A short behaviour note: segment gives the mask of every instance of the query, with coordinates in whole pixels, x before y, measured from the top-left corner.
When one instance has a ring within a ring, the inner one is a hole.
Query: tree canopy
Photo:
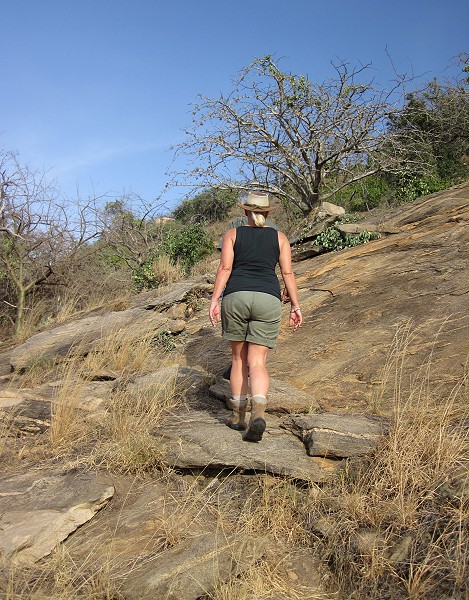
[[[346,63],[334,64],[335,77],[322,83],[311,82],[306,76],[283,72],[270,55],[256,60],[241,71],[231,92],[218,98],[201,97],[200,103],[194,107],[192,124],[186,131],[186,139],[176,147],[176,159],[182,155],[191,165],[175,174],[176,183],[194,183],[199,189],[211,186],[247,190],[254,185],[257,189],[269,191],[297,207],[307,216],[318,204],[349,184],[381,171],[391,172],[400,168],[402,138],[387,127],[391,116],[402,106],[401,79],[393,83],[385,90],[379,88],[370,76],[370,66],[351,67]],[[421,130],[414,128],[411,135],[421,135]]]

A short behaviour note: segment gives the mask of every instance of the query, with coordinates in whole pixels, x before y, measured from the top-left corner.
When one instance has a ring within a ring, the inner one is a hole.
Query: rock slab
[[[293,413],[314,411],[319,409],[319,405],[314,397],[288,383],[274,378],[270,378],[270,384],[267,409],[268,413]],[[209,389],[212,395],[226,403],[231,396],[230,383],[226,380],[222,379],[214,383]]]
[[[336,457],[341,458],[366,455],[375,449],[388,430],[388,423],[386,419],[372,415],[360,415],[324,413],[305,415],[291,415],[284,420],[284,426],[296,433],[305,444],[309,456]]]
[[[169,425],[163,429],[157,430],[154,435],[161,435],[166,446],[166,461],[171,467],[189,469],[230,469],[251,470],[289,476],[301,480],[319,482],[326,481],[336,472],[340,465],[339,461],[335,461],[307,456],[303,443],[295,436],[279,428],[279,420],[271,416],[267,417],[267,429],[260,443],[251,443],[243,441],[241,432],[232,430],[225,424],[223,416],[212,416],[203,411],[195,410],[173,417]]]
[[[64,473],[56,471],[34,471],[1,478],[0,483],[0,557],[5,565],[11,564],[30,565],[47,555],[61,542],[80,526],[91,519],[97,511],[105,505],[114,494],[113,486],[101,483],[92,475],[69,472]]]

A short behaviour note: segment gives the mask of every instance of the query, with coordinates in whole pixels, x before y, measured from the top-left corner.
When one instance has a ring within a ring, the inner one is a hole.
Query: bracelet
[[[300,307],[295,307],[297,308],[293,308],[292,307],[291,312],[295,312],[300,311],[301,313]]]

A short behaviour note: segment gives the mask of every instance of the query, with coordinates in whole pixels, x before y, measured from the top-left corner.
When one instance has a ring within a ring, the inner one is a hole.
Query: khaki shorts
[[[261,292],[247,291],[237,291],[229,294],[222,299],[222,306],[221,310],[223,338],[230,341],[247,341],[274,349],[279,330],[281,317],[281,301],[273,295]]]

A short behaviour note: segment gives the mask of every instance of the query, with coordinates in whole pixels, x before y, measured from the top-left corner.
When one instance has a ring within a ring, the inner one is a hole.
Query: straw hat
[[[268,193],[262,192],[249,192],[246,199],[244,203],[241,203],[242,208],[249,211],[259,213],[267,212],[275,208],[270,204],[270,197]]]

